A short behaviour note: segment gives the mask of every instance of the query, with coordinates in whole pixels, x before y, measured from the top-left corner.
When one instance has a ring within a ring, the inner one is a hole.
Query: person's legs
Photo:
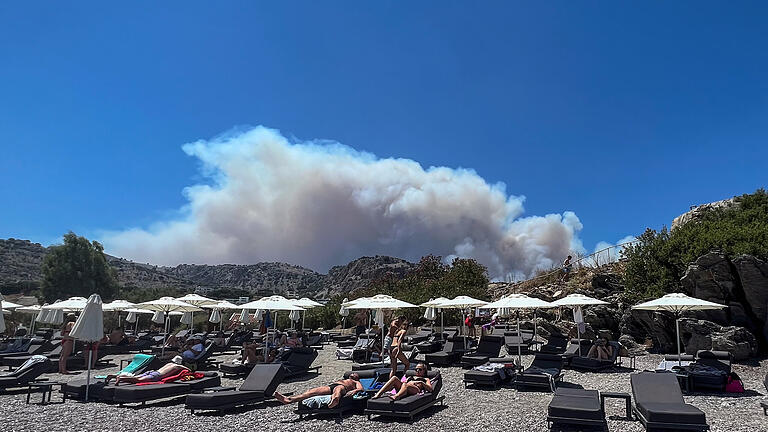
[[[313,388],[301,394],[293,396],[287,397],[277,392],[274,393],[275,398],[279,401],[285,404],[299,402],[305,399],[316,396],[324,395],[328,395],[333,394],[329,386],[322,386],[320,387]],[[343,387],[341,386],[337,386],[337,389]]]
[[[403,351],[400,349],[398,349],[397,357],[396,360],[398,360],[404,364],[404,370],[407,371],[410,365],[410,363],[408,359],[405,355]],[[395,361],[395,366],[397,363],[397,361]]]
[[[373,399],[381,397],[384,393],[389,391],[394,388],[399,391],[402,385],[401,380],[395,376],[392,376],[373,397]]]
[[[413,395],[419,393],[419,388],[415,384],[411,383],[404,383],[406,384],[401,386],[401,387],[395,395],[391,395],[390,398],[393,400],[397,400],[408,395]]]
[[[588,358],[598,358],[599,355],[596,344],[595,346],[594,344],[590,349],[587,355]]]
[[[399,351],[399,349],[397,348],[391,348],[390,351],[390,365],[391,367],[390,378],[392,378],[396,376],[397,368],[397,359]]]
[[[67,362],[68,358],[72,352],[73,344],[73,340],[64,340],[62,343],[62,350],[60,354],[59,363],[59,373],[64,374],[68,374],[67,367]]]
[[[346,389],[342,386],[336,386],[333,390],[332,394],[331,401],[328,405],[328,408],[334,408],[340,403],[340,399],[345,395],[346,391]]]

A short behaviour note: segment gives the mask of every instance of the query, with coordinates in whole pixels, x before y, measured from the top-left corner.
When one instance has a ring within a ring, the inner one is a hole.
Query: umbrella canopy
[[[70,311],[82,311],[85,307],[89,299],[82,297],[72,297],[68,299],[60,302],[56,302],[53,304],[48,306],[48,308],[53,309],[65,310]]]
[[[446,300],[433,306],[439,309],[465,309],[473,307],[479,307],[484,306],[489,303],[482,300],[475,299],[467,296],[458,296],[453,299]]]
[[[220,309],[216,308],[218,309],[213,309],[213,310],[209,318],[209,322],[214,323],[220,323],[221,321],[221,316]]]
[[[343,305],[349,301],[347,300],[349,299],[345,298],[344,299],[341,306],[339,310],[339,315],[343,317],[347,317],[349,315],[349,311],[348,308],[347,308]]]
[[[291,311],[296,310],[300,311],[304,308],[295,305],[289,300],[284,297],[277,295],[265,297],[261,299],[240,305],[239,307],[245,309],[260,309],[280,311]]]
[[[39,314],[41,310],[41,306],[39,305],[34,305],[30,306],[22,306],[15,309],[15,312],[28,313],[35,314]],[[5,303],[4,302],[3,307],[5,307]]]
[[[375,321],[377,325],[379,325],[380,328],[384,329],[384,321],[385,319],[384,314],[384,310],[382,309],[377,309],[375,315]]]
[[[193,317],[192,312],[184,312],[180,321],[182,324],[191,325],[193,322]]]
[[[424,314],[424,318],[428,321],[434,321],[437,317],[436,313],[436,309],[433,307],[427,307]]]
[[[377,310],[382,309],[388,309],[386,310],[405,308],[414,308],[419,306],[396,299],[388,295],[380,294],[369,298],[363,298],[350,302],[352,304],[346,307],[349,309],[373,309]]]
[[[70,334],[73,338],[87,342],[95,342],[101,340],[104,336],[103,320],[102,301],[98,294],[91,295],[77,320],[74,325]]]
[[[561,306],[575,306],[596,305],[600,305],[609,304],[609,303],[598,299],[592,298],[582,294],[570,294],[570,295],[554,301],[551,304],[556,307]]]
[[[103,304],[102,311],[123,311],[129,309],[135,308],[136,304],[123,300],[115,300],[109,303]]]
[[[0,307],[4,310],[12,310],[24,306],[19,304],[4,300],[0,300]],[[1,294],[0,298],[2,298]]]
[[[301,314],[299,310],[295,310],[290,312],[289,317],[290,321],[294,322],[298,322],[300,320],[301,316]]]
[[[421,307],[436,307],[450,300],[444,297],[440,297],[436,299],[431,299],[430,301],[420,304]]]
[[[248,310],[249,309],[243,309],[240,316],[239,321],[242,324],[248,324],[250,321],[250,316]]]
[[[61,325],[64,321],[64,310],[62,309],[55,309],[50,312],[50,314],[47,319],[47,322],[51,324],[57,325]]]
[[[126,318],[126,322],[130,323],[132,324],[137,322],[138,316],[137,317],[137,312],[128,312],[128,316]]]
[[[151,321],[157,324],[161,324],[164,323],[165,319],[164,314],[162,311],[155,311]]]
[[[193,293],[177,298],[179,301],[193,305],[198,307],[203,306],[213,305],[220,302],[217,300],[212,299]]]
[[[241,306],[239,306],[233,303],[223,300],[221,301],[216,302],[218,303],[207,305],[202,305],[201,307],[208,309],[229,310],[235,310],[241,308]]]
[[[47,321],[49,314],[53,311],[47,308],[48,304],[49,303],[45,303],[41,308],[35,320],[37,322],[43,324],[49,322]]]
[[[144,309],[155,312],[170,312],[174,311],[183,312],[187,312],[200,311],[201,309],[196,306],[190,304],[173,298],[174,297],[163,297],[159,299],[147,302],[140,303],[135,306],[138,308]]]
[[[305,309],[309,309],[315,307],[320,307],[324,305],[320,303],[310,299],[306,297],[294,301],[294,304]]]
[[[678,362],[681,366],[681,353],[679,323],[681,313],[687,311],[721,309],[727,306],[691,297],[681,293],[672,293],[657,299],[642,303],[632,307],[635,310],[660,311],[665,311],[672,312],[675,316]]]

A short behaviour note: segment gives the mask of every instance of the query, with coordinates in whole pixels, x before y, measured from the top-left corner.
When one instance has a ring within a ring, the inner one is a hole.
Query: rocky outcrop
[[[694,353],[700,350],[718,350],[731,352],[736,360],[743,360],[755,356],[758,348],[755,336],[743,327],[729,326],[722,326],[710,321],[691,319],[681,319],[680,324],[681,339],[685,353]]]
[[[694,315],[700,319],[705,319],[720,325],[744,327],[756,336],[761,349],[768,348],[768,263],[750,255],[742,255],[731,259],[720,252],[712,252],[702,256],[689,266],[681,282],[684,291],[689,295],[727,305],[726,309],[715,311],[698,312]]]
[[[689,211],[675,218],[672,223],[671,228],[674,229],[687,223],[698,220],[704,216],[709,211],[717,209],[726,209],[736,207],[739,205],[735,198],[731,198],[710,203],[693,206],[691,206]]]
[[[327,290],[328,296],[352,291],[356,289],[368,287],[373,281],[388,277],[392,277],[397,279],[402,278],[405,274],[414,269],[416,265],[405,260],[398,258],[386,256],[375,256],[371,257],[361,257],[343,266],[336,266],[331,268],[328,273]]]

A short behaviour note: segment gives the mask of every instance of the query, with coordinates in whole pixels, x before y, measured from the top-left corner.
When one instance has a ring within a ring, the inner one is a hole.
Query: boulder
[[[632,336],[624,334],[620,336],[618,340],[621,344],[626,350],[629,355],[640,356],[649,354],[648,353],[645,346],[637,342]]]
[[[725,255],[719,252],[710,252],[698,258],[693,264],[689,265],[684,276],[681,279],[681,285],[686,294],[690,296],[723,304],[734,297],[733,292],[737,280],[731,271],[731,264]]]
[[[722,326],[710,321],[687,318],[681,320],[680,325],[681,339],[686,353],[692,354],[699,350],[718,350],[731,352],[736,360],[743,360],[756,355],[758,346],[757,340],[753,334],[743,327],[729,326]]]
[[[741,255],[733,259],[733,264],[738,275],[745,302],[749,307],[756,320],[758,320],[764,326],[768,320],[768,263],[750,255]],[[764,335],[768,340],[768,332]]]

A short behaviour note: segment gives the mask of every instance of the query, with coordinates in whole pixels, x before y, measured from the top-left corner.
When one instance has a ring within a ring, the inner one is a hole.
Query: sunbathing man
[[[342,379],[328,385],[319,387],[313,388],[299,395],[287,397],[277,392],[274,393],[275,398],[284,404],[295,403],[316,396],[331,395],[331,401],[328,405],[328,408],[334,408],[339,404],[342,397],[351,396],[359,392],[365,391],[359,380],[359,375],[356,373],[351,373],[348,379]]]
[[[133,376],[123,375],[107,375],[107,383],[112,377],[116,378],[115,385],[116,386],[123,382],[132,384],[144,382],[155,382],[160,381],[165,378],[179,374],[182,370],[190,370],[181,364],[183,360],[181,356],[177,356],[172,359],[172,361],[155,371],[147,371],[141,374]]]
[[[396,376],[390,378],[376,394],[371,399],[381,398],[385,393],[395,389],[396,393],[388,396],[391,400],[397,400],[409,395],[413,395],[421,393],[431,393],[433,390],[432,381],[427,376],[427,366],[423,363],[418,363],[415,369],[416,375],[407,378],[405,382]]]

